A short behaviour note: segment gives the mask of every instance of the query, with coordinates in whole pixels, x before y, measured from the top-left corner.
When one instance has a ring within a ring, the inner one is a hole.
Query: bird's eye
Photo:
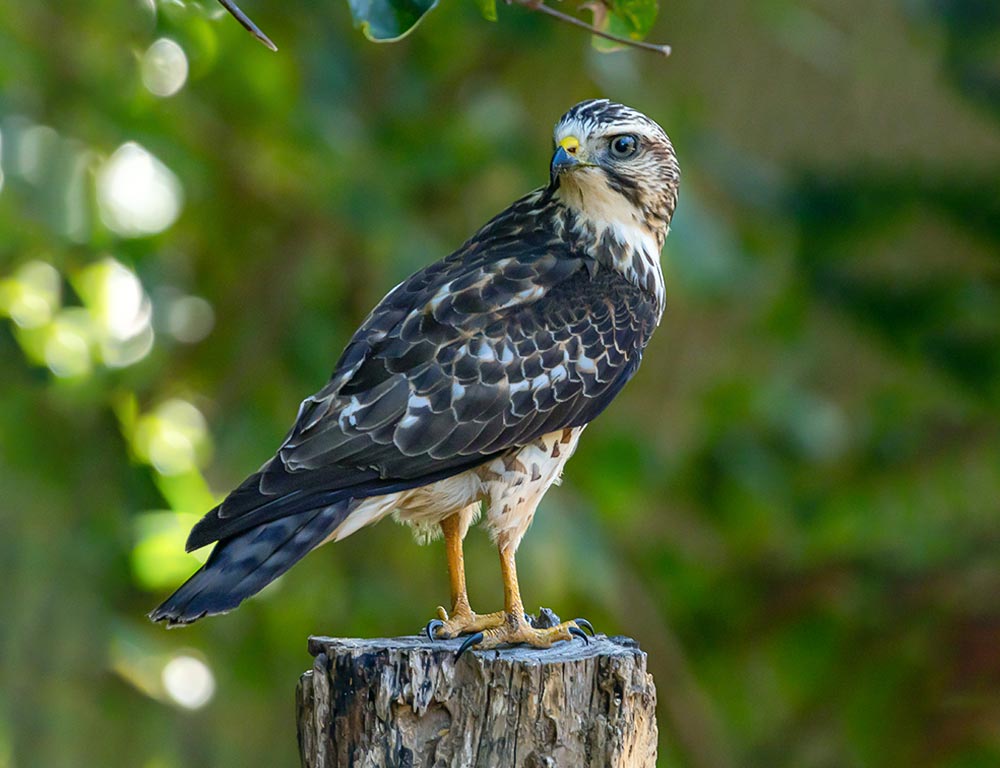
[[[611,139],[609,147],[611,155],[617,159],[625,159],[634,155],[638,150],[639,146],[639,142],[636,136],[632,135],[620,135]]]

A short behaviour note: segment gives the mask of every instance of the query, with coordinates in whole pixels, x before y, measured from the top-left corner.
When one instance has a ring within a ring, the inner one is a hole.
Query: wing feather
[[[604,409],[633,374],[660,313],[655,299],[612,269],[598,265],[547,229],[514,230],[514,223],[499,218],[455,254],[402,282],[375,308],[345,350],[328,385],[302,403],[297,421],[276,456],[201,521],[188,543],[198,545],[245,530],[284,513],[420,485],[461,472],[551,431],[588,423]]]

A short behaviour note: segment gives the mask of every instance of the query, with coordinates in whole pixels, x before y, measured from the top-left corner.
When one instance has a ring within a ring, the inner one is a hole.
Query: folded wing
[[[603,410],[633,374],[659,315],[654,299],[614,271],[574,252],[566,243],[542,232],[487,230],[449,258],[413,275],[382,300],[348,345],[327,387],[303,402],[296,423],[276,455],[198,523],[187,542],[190,549],[231,537],[273,520],[338,503],[420,486],[482,464],[504,451],[561,428],[586,424]]]

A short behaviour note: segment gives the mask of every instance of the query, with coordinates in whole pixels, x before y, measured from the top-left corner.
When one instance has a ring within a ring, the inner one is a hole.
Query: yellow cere
[[[571,154],[575,154],[581,144],[575,136],[568,136],[559,141],[559,146]]]

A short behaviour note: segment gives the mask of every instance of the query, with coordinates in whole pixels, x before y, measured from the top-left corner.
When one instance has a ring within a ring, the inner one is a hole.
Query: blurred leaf
[[[137,584],[150,591],[176,588],[181,583],[203,562],[208,553],[202,553],[201,557],[185,552],[184,544],[191,527],[199,520],[200,514],[179,514],[168,510],[142,513],[134,519],[134,531],[135,543],[131,553],[131,564]]]
[[[437,0],[347,0],[356,26],[361,29],[367,38],[376,42],[391,42],[401,39],[410,33],[427,13],[437,5]],[[480,0],[484,3],[489,0]]]
[[[174,511],[179,513],[194,514],[203,513],[213,507],[217,500],[211,491],[203,476],[198,471],[192,471],[181,474],[169,475],[157,474],[156,479],[157,486]]]
[[[496,4],[496,0],[474,0],[481,13],[484,18],[493,22],[497,21],[498,17]]]
[[[643,40],[654,24],[658,13],[658,0],[594,0],[583,7],[593,12],[593,27],[614,35],[635,40]],[[592,44],[598,50],[604,52],[620,50],[624,45],[593,35]]]
[[[910,9],[928,18],[942,28],[944,40],[943,52],[945,73],[952,81],[957,92],[989,109],[996,118],[1000,118],[1000,49],[997,44],[1000,39],[1000,4],[981,0],[911,0]]]

